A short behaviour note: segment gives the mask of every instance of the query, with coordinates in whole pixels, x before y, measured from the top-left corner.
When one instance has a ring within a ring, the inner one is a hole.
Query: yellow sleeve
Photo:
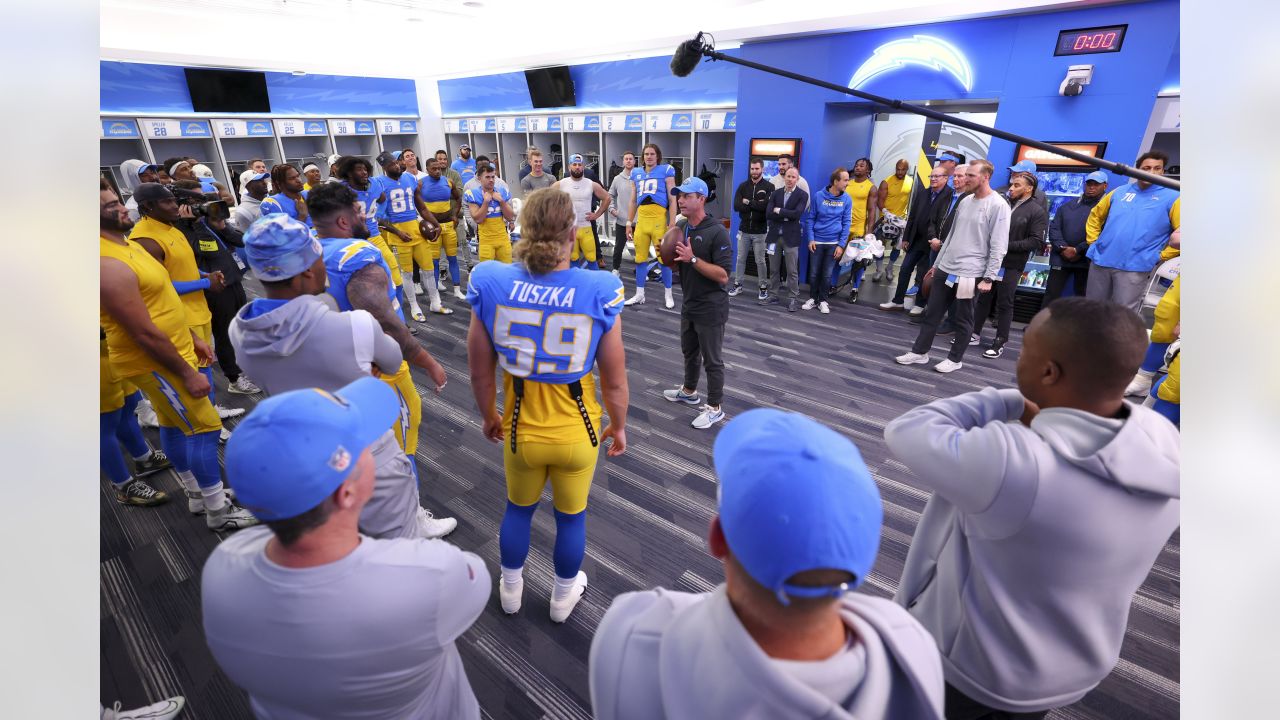
[[[1164,382],[1160,384],[1157,390],[1157,397],[1171,403],[1180,404],[1180,359],[1181,355],[1180,352],[1169,365],[1168,374]]]
[[[1180,226],[1180,197],[1174,201],[1171,207],[1169,215],[1172,228],[1176,231]],[[1167,245],[1162,250],[1160,257],[1161,261],[1163,262],[1180,255],[1180,249]]]
[[[1114,191],[1104,195],[1104,196],[1091,211],[1086,223],[1086,240],[1089,245],[1093,244],[1098,238],[1102,230],[1109,213],[1109,209]]]

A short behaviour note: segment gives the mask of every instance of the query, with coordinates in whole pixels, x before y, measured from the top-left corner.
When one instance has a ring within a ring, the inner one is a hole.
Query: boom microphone
[[[671,70],[676,77],[686,77],[695,69],[702,55],[705,46],[703,41],[704,33],[699,32],[695,38],[684,42],[680,44],[673,55],[670,65]]]

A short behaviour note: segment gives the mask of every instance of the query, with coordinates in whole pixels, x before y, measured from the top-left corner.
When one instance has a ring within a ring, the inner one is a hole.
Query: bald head
[[[1018,364],[1018,383],[1023,395],[1042,407],[1063,406],[1078,406],[1073,397],[1083,404],[1122,400],[1125,389],[1142,362],[1147,347],[1147,336],[1141,318],[1130,309],[1114,303],[1080,297],[1058,299],[1035,316],[1024,335],[1024,349]]]

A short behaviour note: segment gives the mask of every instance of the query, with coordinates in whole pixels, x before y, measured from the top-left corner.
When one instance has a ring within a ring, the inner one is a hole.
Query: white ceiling
[[[720,47],[771,37],[920,23],[1099,4],[1096,0],[870,0],[860,2],[773,0],[630,0],[623,2],[569,0],[102,0],[100,42],[103,59],[366,76],[433,78],[470,76],[552,64],[566,64],[670,53],[676,44],[701,30],[713,32]]]

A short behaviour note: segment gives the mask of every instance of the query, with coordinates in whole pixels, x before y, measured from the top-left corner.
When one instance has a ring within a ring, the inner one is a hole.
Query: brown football
[[[429,223],[424,221],[420,223],[420,230],[426,239],[433,241],[437,240],[440,236],[442,230],[441,225]]]
[[[673,227],[664,234],[659,250],[659,260],[663,265],[674,268],[677,264],[675,257],[675,253],[676,243],[683,241],[684,232],[678,227]],[[643,260],[637,258],[638,262]]]

